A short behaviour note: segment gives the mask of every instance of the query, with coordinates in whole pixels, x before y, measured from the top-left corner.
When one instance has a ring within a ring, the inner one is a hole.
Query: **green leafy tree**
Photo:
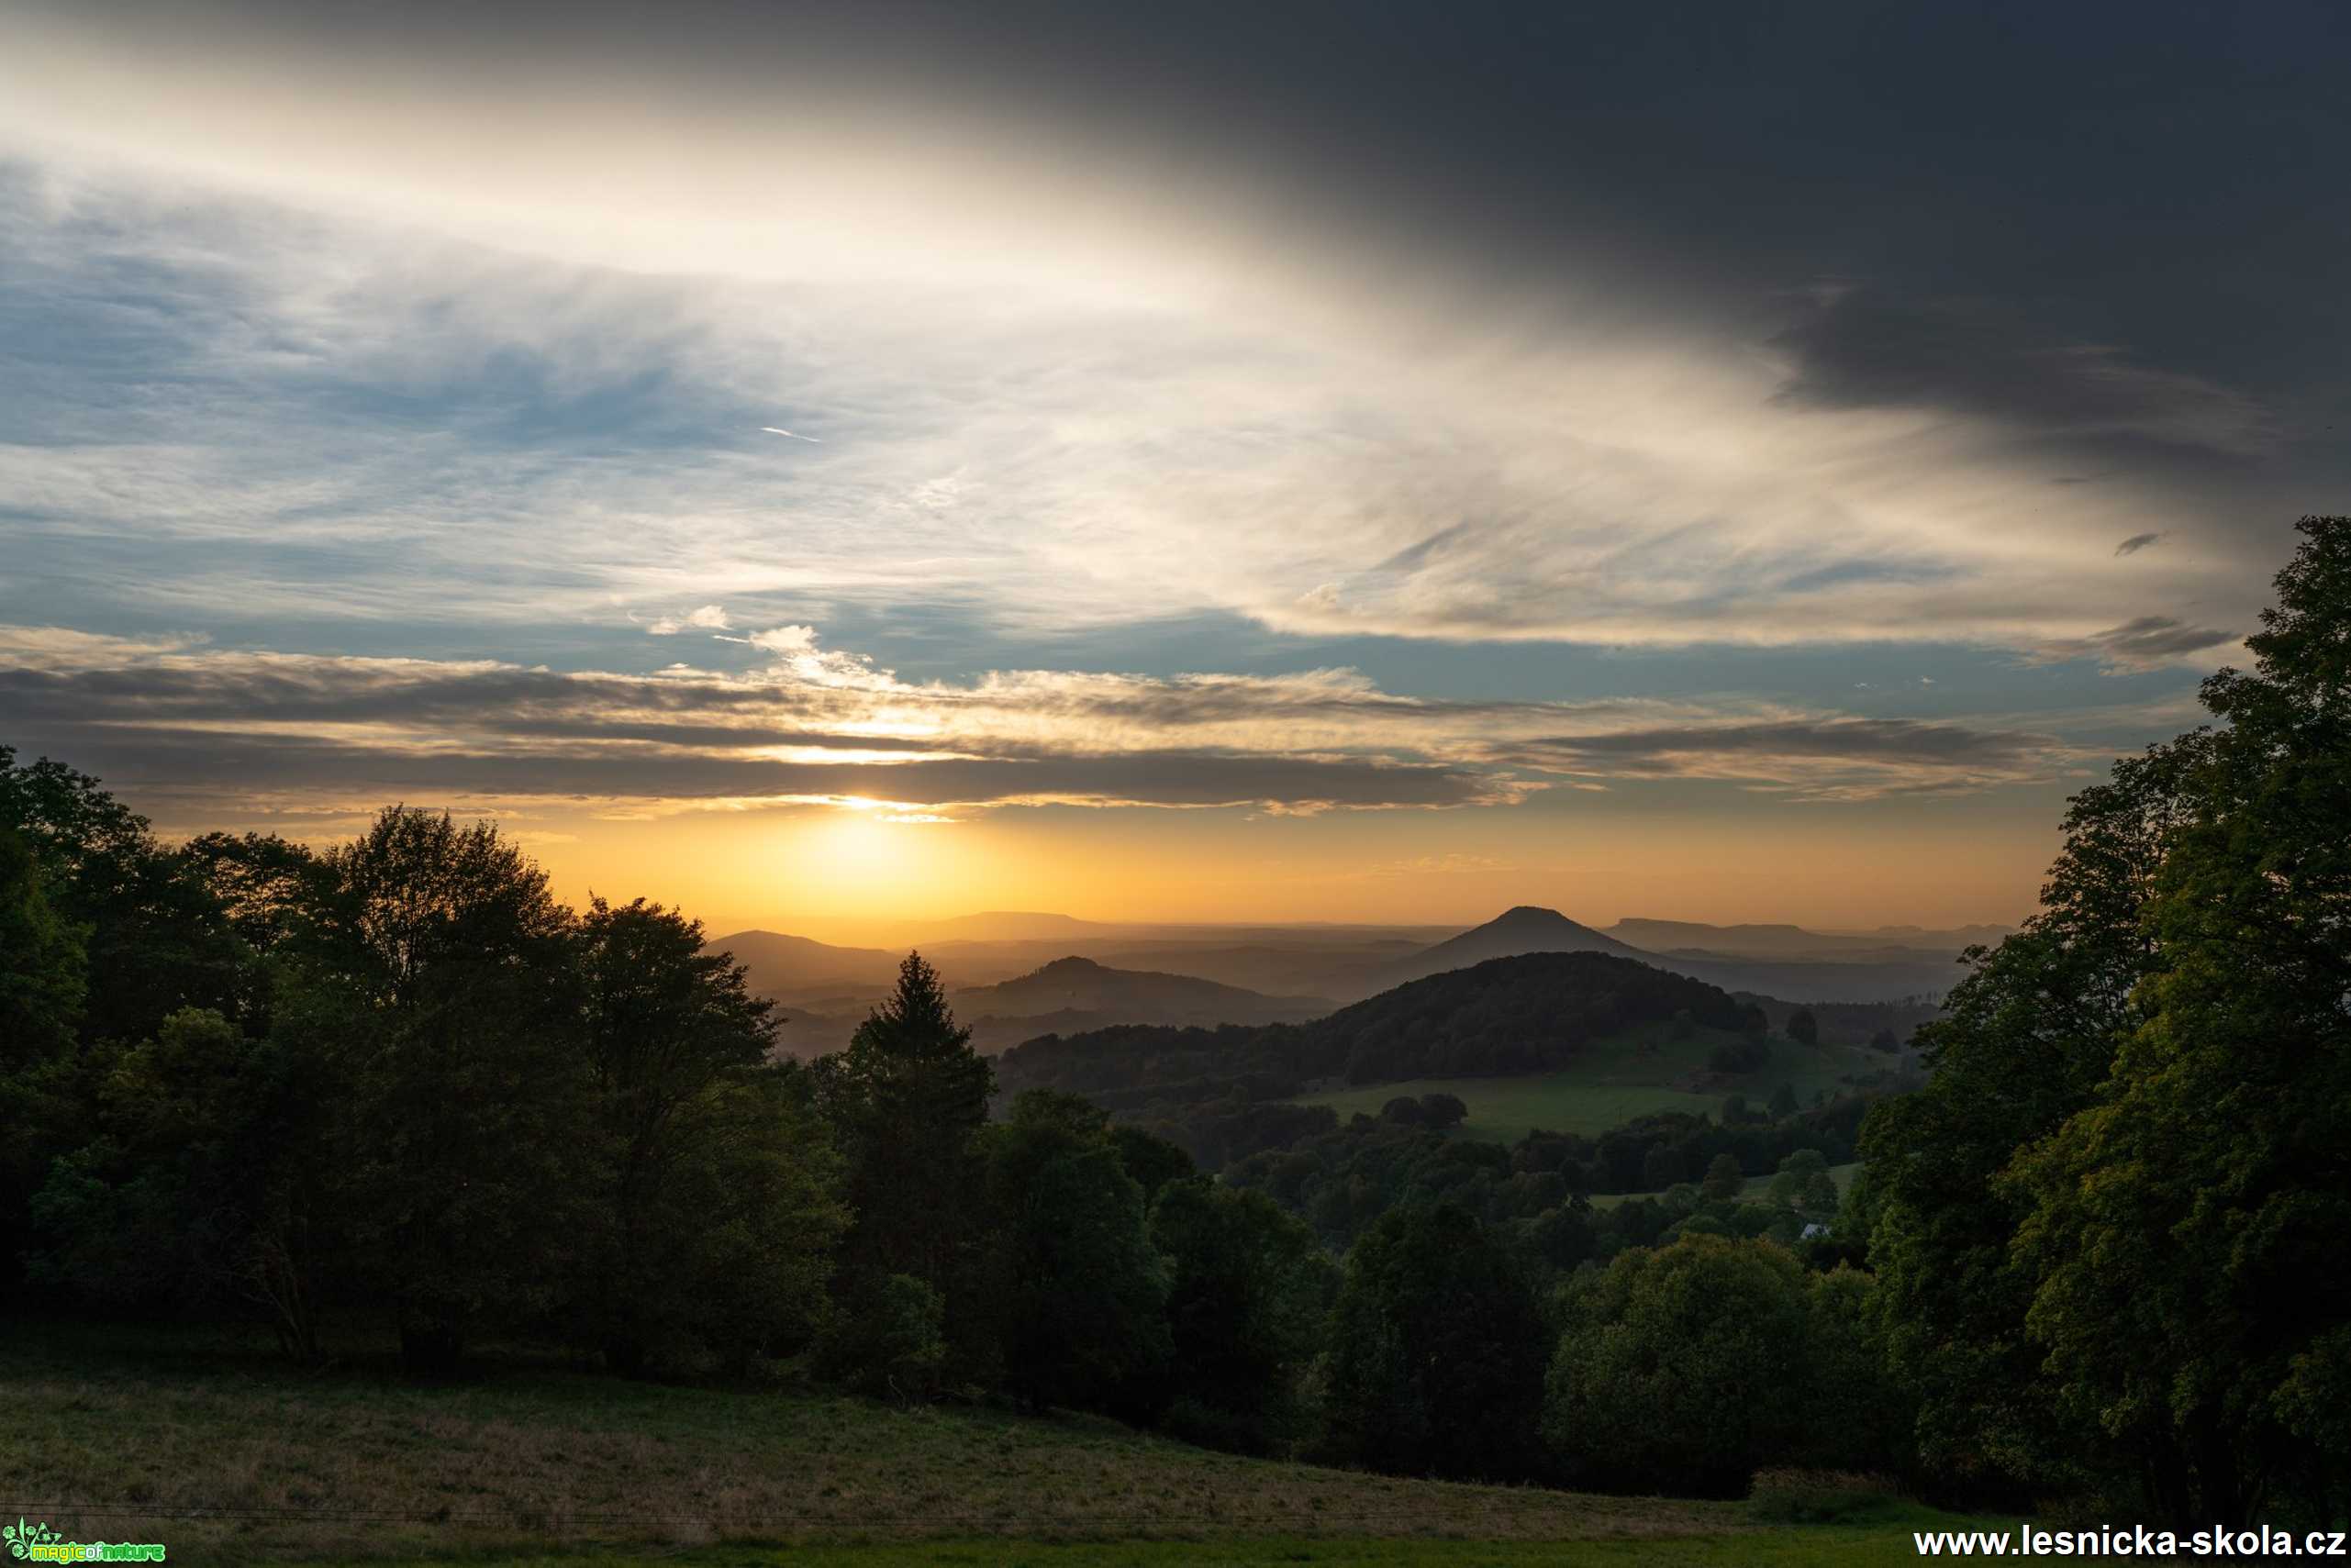
[[[1543,1328],[1527,1282],[1505,1250],[1465,1210],[1450,1203],[1390,1209],[1350,1251],[1331,1322],[1326,1439],[1335,1456],[1390,1473],[1495,1480],[1526,1477],[1543,1467],[1534,1432],[1542,1392]]]
[[[659,1344],[694,1338],[740,1369],[752,1358],[805,1341],[818,1327],[831,1245],[846,1217],[830,1191],[837,1173],[829,1139],[779,1070],[766,1066],[775,1032],[771,1003],[749,995],[744,970],[726,956],[706,953],[701,925],[641,899],[618,907],[596,897],[578,924],[574,948],[584,1021],[580,1036],[603,1145],[579,1305],[592,1338],[616,1369],[635,1373]]]
[[[0,829],[21,835],[42,868],[47,899],[59,917],[84,929],[89,985],[80,1023],[84,1038],[129,1042],[150,1037],[166,1016],[187,1006],[235,1013],[251,955],[235,937],[193,861],[157,843],[145,818],[129,810],[91,777],[47,758],[19,766],[11,749],[0,745]]]
[[[17,1286],[17,1262],[30,1240],[29,1203],[52,1158],[70,1150],[75,1139],[74,1049],[86,991],[85,929],[66,920],[52,906],[26,837],[0,826],[0,1300]]]
[[[1466,1104],[1457,1096],[1445,1092],[1432,1092],[1420,1096],[1423,1124],[1433,1129],[1445,1129],[1458,1126],[1466,1119],[1469,1111]]]
[[[2020,1149],[2051,1135],[2089,1103],[2139,1014],[2134,990],[2155,965],[2156,947],[2141,924],[2144,905],[2183,812],[2182,784],[2206,738],[2192,736],[2115,764],[2111,780],[2076,795],[2065,820],[2066,842],[2044,886],[2041,908],[1998,948],[1970,950],[1970,971],[1952,991],[1944,1016],[1920,1027],[1915,1039],[1932,1070],[1925,1087],[1872,1108],[1861,1138],[1877,1220],[1868,1243],[1891,1370],[1918,1394],[1921,1459],[1947,1484],[1995,1491],[2024,1485],[2069,1491],[2101,1485],[2116,1466],[2130,1464],[2096,1432],[2064,1419],[2025,1323],[2034,1282],[2011,1253],[2029,1201],[1995,1183]]]
[[[1767,1101],[1766,1109],[1770,1119],[1778,1120],[1796,1115],[1800,1107],[1797,1095],[1791,1084],[1783,1083],[1774,1092]]]
[[[821,1363],[834,1378],[864,1394],[915,1405],[935,1397],[943,1388],[949,1360],[943,1297],[930,1284],[908,1275],[890,1275],[861,1284],[846,1309],[833,1316],[822,1345]]]
[[[570,952],[571,917],[549,894],[544,874],[488,823],[461,828],[446,816],[397,806],[384,811],[366,834],[325,856],[332,888],[298,1002],[279,1006],[279,1028],[331,1062],[340,1084],[333,1131],[342,1153],[330,1171],[342,1244],[342,1278],[396,1316],[407,1363],[418,1372],[446,1372],[474,1329],[536,1316],[554,1307],[592,1232],[585,1206],[602,1151],[579,1033],[581,1012]]]
[[[1744,1173],[1736,1156],[1728,1151],[1715,1156],[1709,1165],[1701,1184],[1702,1195],[1710,1201],[1721,1202],[1735,1200],[1744,1189],[1745,1182]]]
[[[1799,1006],[1793,1010],[1787,1020],[1785,1032],[1790,1040],[1806,1046],[1816,1046],[1819,1042],[1819,1027],[1817,1018],[1811,1008]]]
[[[678,1273],[668,1284],[675,1327],[697,1349],[740,1378],[763,1359],[791,1354],[816,1342],[831,1316],[828,1289],[837,1245],[851,1218],[838,1197],[838,1165],[825,1128],[789,1062],[721,1074],[681,1109],[677,1128],[691,1148],[663,1181],[663,1199],[679,1224]],[[667,1308],[652,1308],[631,1320],[666,1328]]]
[[[1602,1275],[1573,1284],[1564,1308],[1566,1324],[1546,1377],[1543,1433],[1571,1478],[1582,1485],[1737,1496],[1758,1464],[1789,1458],[1804,1441],[1810,1373],[1808,1273],[1790,1253],[1769,1242],[1688,1233],[1670,1248],[1624,1251]]]
[[[32,1206],[40,1240],[29,1262],[34,1277],[108,1307],[189,1311],[260,1307],[290,1354],[313,1362],[320,1356],[318,1313],[306,1233],[311,1171],[332,1157],[318,1138],[320,1086],[272,1040],[251,1038],[218,1012],[187,1007],[165,1019],[155,1038],[120,1054],[99,1084],[89,1140],[54,1162]]]
[[[1120,1125],[1110,1128],[1110,1143],[1118,1151],[1122,1167],[1142,1185],[1147,1202],[1154,1202],[1170,1184],[1196,1175],[1198,1168],[1191,1156],[1180,1146],[1138,1127]]]
[[[1138,1417],[1154,1415],[1165,1398],[1172,1348],[1165,1315],[1168,1286],[1166,1265],[1151,1243],[1142,1188],[1125,1170],[1102,1113],[1075,1095],[1033,1089],[1017,1098],[1006,1124],[988,1129],[988,1185],[998,1218],[1000,1289],[996,1302],[1005,1380],[1020,1400],[1036,1409],[1059,1405]]]
[[[1196,1176],[1168,1184],[1152,1208],[1151,1236],[1170,1271],[1166,1315],[1171,1339],[1171,1373],[1176,1395],[1166,1423],[1186,1439],[1247,1452],[1279,1452],[1306,1438],[1307,1410],[1302,1383],[1318,1344],[1321,1319],[1336,1292],[1337,1272],[1309,1229],[1262,1193],[1242,1192]]]
[[[2138,1459],[2151,1510],[2182,1524],[2245,1525],[2282,1506],[2315,1521],[2351,1506],[2340,1444],[2351,1399],[2351,1171],[2342,1153],[2351,1143],[2351,518],[2304,518],[2304,540],[2249,643],[2254,671],[2223,670],[2204,683],[2202,701],[2225,726],[2186,751],[2179,810],[2136,929],[2159,955],[2135,989],[2108,1077],[2054,1134],[2023,1151],[2002,1185],[2009,1201],[2026,1207],[2013,1251],[2033,1286],[2026,1321],[2063,1413]]]

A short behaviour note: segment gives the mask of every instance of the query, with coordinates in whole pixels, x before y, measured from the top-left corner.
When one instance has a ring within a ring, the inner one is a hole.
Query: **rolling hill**
[[[1367,974],[1373,992],[1382,991],[1445,972],[1465,969],[1495,959],[1534,953],[1591,952],[1651,963],[1655,956],[1572,920],[1554,909],[1521,905],[1487,923],[1413,954],[1373,969]]]
[[[1329,1012],[1331,1004],[1316,997],[1277,997],[1188,975],[1112,968],[1080,956],[1059,958],[1028,974],[996,984],[966,988],[951,994],[957,1015],[975,1029],[975,1044],[983,1051],[998,1050],[1039,1036],[1128,1024],[1212,1026],[1298,1022]]]
[[[752,929],[707,941],[705,951],[730,952],[747,968],[749,984],[755,994],[777,998],[794,998],[883,989],[892,984],[903,954],[879,949],[839,947],[788,934]]]
[[[1503,957],[1411,981],[1307,1024],[1254,1028],[1114,1029],[1030,1040],[1005,1054],[999,1078],[1006,1089],[1049,1087],[1146,1096],[1158,1090],[1183,1094],[1251,1082],[1253,1098],[1287,1097],[1328,1078],[1361,1084],[1422,1077],[1551,1071],[1574,1059],[1588,1043],[1642,1026],[1670,1027],[1681,1014],[1691,1030],[1737,1029],[1744,1009],[1720,989],[1631,959],[1598,952],[1541,952]]]

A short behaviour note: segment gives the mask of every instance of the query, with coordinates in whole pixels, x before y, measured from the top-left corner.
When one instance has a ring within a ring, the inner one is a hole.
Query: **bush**
[[[1752,1515],[1757,1521],[1784,1524],[1820,1524],[1855,1522],[1883,1511],[1896,1497],[1895,1485],[1886,1477],[1844,1472],[1777,1467],[1755,1472],[1750,1495]]]

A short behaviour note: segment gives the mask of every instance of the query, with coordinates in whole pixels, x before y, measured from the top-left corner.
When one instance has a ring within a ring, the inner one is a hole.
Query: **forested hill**
[[[1693,1026],[1736,1029],[1747,1019],[1744,1006],[1720,988],[1627,959],[1594,952],[1544,952],[1501,958],[1411,982],[1306,1024],[1216,1028],[1121,1027],[1033,1040],[1007,1051],[998,1061],[998,1083],[1008,1093],[1045,1086],[1089,1095],[1107,1106],[1140,1090],[1155,1098],[1186,1084],[1208,1094],[1247,1081],[1255,1098],[1278,1097],[1310,1081],[1339,1077],[1358,1084],[1421,1077],[1515,1073],[1556,1069],[1592,1042],[1640,1025],[1667,1023],[1685,1012]]]

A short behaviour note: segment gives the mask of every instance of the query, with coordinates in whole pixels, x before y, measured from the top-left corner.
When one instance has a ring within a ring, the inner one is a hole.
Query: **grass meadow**
[[[1779,1037],[1772,1040],[1772,1059],[1760,1072],[1727,1079],[1710,1073],[1706,1061],[1714,1046],[1733,1037],[1719,1031],[1700,1030],[1692,1039],[1677,1040],[1662,1026],[1595,1041],[1581,1060],[1558,1072],[1526,1075],[1424,1079],[1301,1095],[1298,1103],[1331,1106],[1343,1121],[1357,1112],[1376,1116],[1384,1104],[1398,1095],[1443,1092],[1455,1095],[1469,1107],[1456,1137],[1510,1144],[1535,1129],[1594,1136],[1642,1116],[1670,1110],[1717,1116],[1728,1093],[1744,1093],[1757,1107],[1784,1082],[1808,1105],[1818,1091],[1835,1092],[1847,1077],[1882,1068],[1885,1059],[1856,1046],[1807,1047]]]
[[[1890,1561],[1922,1511],[1888,1500],[1888,1517],[1860,1527],[1761,1527],[1740,1503],[1617,1497],[1406,1479],[1214,1453],[1084,1417],[1031,1418],[987,1407],[915,1407],[806,1393],[628,1382],[550,1361],[502,1360],[471,1382],[435,1386],[396,1381],[389,1364],[363,1355],[327,1373],[301,1373],[240,1336],[17,1323],[0,1344],[0,1505],[81,1540],[162,1541],[173,1562],[449,1564],[675,1563],[730,1568],[758,1564],[1005,1563],[1037,1564],[1523,1562],[1797,1563]]]

